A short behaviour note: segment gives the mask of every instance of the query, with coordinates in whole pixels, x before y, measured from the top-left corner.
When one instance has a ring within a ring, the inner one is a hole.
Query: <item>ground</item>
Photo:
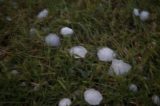
[[[160,0],[0,0],[0,106],[55,106],[58,104],[59,100],[65,97],[71,98],[74,106],[88,106],[83,97],[83,92],[88,88],[94,88],[100,91],[104,98],[100,106],[153,106],[151,96],[155,94],[160,95],[160,58],[159,54],[160,48]],[[109,76],[107,72],[111,64],[110,62],[101,62],[98,60],[96,55],[97,49],[105,46],[109,47],[116,51],[118,58],[132,65],[131,71],[125,76],[120,77],[114,76]],[[60,30],[63,26],[67,26],[73,28],[75,32],[74,36],[70,38],[63,38],[61,35],[61,46],[57,48],[49,47],[44,43],[44,37],[49,33],[54,33],[59,34]],[[85,59],[75,59],[69,55],[68,49],[77,45],[81,45],[87,48],[89,52]],[[138,8],[142,10],[146,10],[150,12],[150,16],[149,21],[143,22],[132,14],[134,8]],[[37,20],[36,15],[45,8],[49,10],[49,14],[47,18],[42,21]],[[132,82],[138,86],[138,92],[134,93],[128,90],[128,87]],[[30,35],[29,30],[33,27],[37,28],[38,32],[34,35]],[[17,70],[19,74],[14,74],[12,70]],[[10,21],[5,18],[9,16],[13,19]]]

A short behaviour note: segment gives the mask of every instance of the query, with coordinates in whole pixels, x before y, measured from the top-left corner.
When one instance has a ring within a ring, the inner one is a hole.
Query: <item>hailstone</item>
[[[18,75],[20,73],[16,70],[12,70],[11,73],[13,75]]]
[[[55,34],[50,33],[50,34],[45,37],[45,41],[48,46],[52,46],[56,47],[60,45],[60,38]]]
[[[61,99],[58,106],[70,106],[71,104],[71,100],[68,98],[64,98],[62,99]]]
[[[37,31],[37,29],[33,27],[32,27],[29,32],[30,32],[30,35],[35,35]]]
[[[133,92],[137,92],[138,90],[137,86],[134,84],[130,84],[129,86],[129,90]]]
[[[147,11],[142,11],[140,14],[140,19],[143,21],[145,21],[149,19],[149,17],[150,13]]]
[[[133,13],[135,16],[139,16],[140,15],[139,10],[140,9],[134,8]]]
[[[160,106],[160,97],[157,95],[153,95],[152,98],[153,103],[158,106]]]
[[[23,82],[19,85],[23,87],[26,86],[26,82]]]
[[[42,10],[42,11],[38,13],[37,18],[41,20],[42,19],[43,19],[48,16],[48,12],[49,13],[47,9],[46,9]]]
[[[12,18],[9,16],[7,16],[6,19],[8,21],[12,21]]]
[[[101,102],[103,98],[100,92],[94,89],[87,89],[84,93],[84,98],[87,103],[91,105],[99,105]]]
[[[128,73],[131,68],[131,65],[127,63],[123,62],[123,60],[119,60],[115,59],[112,61],[111,67],[110,65],[109,74],[111,75],[115,75],[113,74],[118,75],[123,75],[127,73]]]
[[[65,36],[63,37],[68,37],[72,35],[73,35],[74,32],[73,29],[72,29],[68,27],[63,27],[60,31],[61,35]]]
[[[108,62],[113,60],[116,56],[115,52],[111,49],[107,47],[106,47],[99,49],[97,53],[98,58],[101,62],[102,61]]]
[[[74,56],[74,58],[85,58],[86,55],[88,51],[87,50],[87,49],[82,46],[75,46],[71,48],[70,51],[69,51],[71,56]]]

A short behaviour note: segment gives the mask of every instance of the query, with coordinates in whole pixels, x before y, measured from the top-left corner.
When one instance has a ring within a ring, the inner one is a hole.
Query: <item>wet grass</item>
[[[150,97],[154,94],[160,95],[160,58],[159,54],[160,48],[160,0],[100,0],[78,0],[80,1],[72,0],[17,0],[13,1],[9,0],[1,0],[0,3],[0,77],[0,105],[5,106],[56,106],[61,98],[67,97],[71,98],[73,102],[73,106],[87,106],[83,98],[83,93],[85,89],[93,87],[101,92],[104,98],[101,106],[149,106],[153,105]],[[130,63],[133,66],[131,71],[127,76],[121,77],[110,77],[107,73],[111,63],[99,62],[96,56],[97,48],[107,46],[115,50],[118,54],[118,58],[122,59],[126,62]],[[59,29],[64,26],[72,27],[75,31],[74,37],[70,38],[65,38],[61,37],[61,46],[57,48],[48,47],[44,43],[44,37],[51,32],[59,34]],[[77,45],[82,45],[88,49],[89,53],[85,59],[75,59],[71,57],[68,52],[68,49]],[[143,10],[147,10],[151,13],[150,18],[147,22],[142,22],[136,17],[132,15],[133,8],[139,8]],[[44,8],[49,9],[49,15],[45,20],[41,21],[36,20],[36,15]],[[128,85],[131,83],[135,83],[139,89],[137,93],[133,93],[128,90]],[[32,36],[28,33],[31,27],[35,27],[38,30],[36,34]],[[16,75],[11,74],[11,70],[16,70],[20,73]],[[8,16],[12,17],[12,21],[7,21],[6,18]],[[20,86],[24,81],[27,86]],[[38,85],[38,89],[34,88]]]

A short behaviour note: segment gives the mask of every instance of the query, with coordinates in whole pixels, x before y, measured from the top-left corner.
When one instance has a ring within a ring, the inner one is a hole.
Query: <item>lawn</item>
[[[72,101],[72,106],[90,106],[85,102],[83,94],[85,90],[89,88],[93,88],[99,91],[104,96],[100,106],[153,106],[152,97],[154,95],[160,95],[160,13],[160,0],[0,0],[0,106],[57,106],[59,102],[62,98],[70,98]],[[108,47],[114,50],[117,54],[117,58],[129,63],[132,67],[129,73],[123,76],[109,76],[108,71],[112,62],[107,62],[99,61],[97,57],[97,50],[102,47]],[[86,58],[76,59],[69,54],[69,49],[72,47],[79,45],[84,46],[88,51]],[[51,47],[45,44],[44,38],[50,33],[55,33],[60,37],[61,45],[58,47]],[[151,15],[147,21],[142,21],[137,17],[133,15],[133,8],[138,8],[141,10],[147,10]],[[63,37],[60,33],[60,29],[65,26],[72,28],[75,32],[72,37]],[[42,20],[38,20],[37,15],[42,9],[47,9],[49,12],[48,16]],[[136,84],[138,88],[138,92],[133,92],[128,89],[128,86],[133,83]],[[37,29],[36,34],[30,34],[30,29],[33,27]]]

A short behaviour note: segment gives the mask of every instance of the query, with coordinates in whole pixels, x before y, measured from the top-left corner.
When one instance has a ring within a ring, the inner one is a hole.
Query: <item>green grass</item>
[[[101,106],[152,106],[151,96],[154,94],[160,95],[160,35],[160,0],[16,0],[17,5],[14,9],[12,0],[3,0],[0,4],[0,82],[0,106],[56,106],[61,98],[67,97],[71,98],[73,102],[73,106],[88,106],[83,97],[83,92],[88,88],[94,88],[98,90],[102,93],[104,98],[102,102]],[[122,59],[126,62],[130,63],[133,66],[131,71],[127,76],[121,77],[110,77],[107,73],[111,63],[107,63],[98,61],[96,54],[97,49],[104,46],[107,46],[115,50],[118,54],[118,58]],[[54,48],[46,46],[43,39],[47,34],[51,32],[59,34],[59,29],[64,26],[72,27],[75,31],[74,37],[70,38],[65,38],[61,37],[61,46],[57,48]],[[82,45],[87,48],[89,52],[85,59],[75,59],[70,56],[67,49],[77,45]],[[132,13],[134,7],[147,10],[151,13],[150,19],[146,22],[141,22],[138,18],[133,16]],[[49,9],[49,16],[43,21],[37,21],[36,18],[37,13],[44,8]],[[135,93],[128,91],[128,86],[130,83],[134,83],[138,85],[139,91]],[[29,34],[29,29],[33,26],[38,29],[37,35],[31,36]],[[33,83],[40,84],[38,91],[33,91]],[[17,75],[12,75],[11,71],[15,69],[20,73]],[[6,16],[11,16],[13,20],[9,22],[5,20]],[[27,82],[25,87],[20,86],[21,82]],[[48,28],[48,30],[44,32],[43,28]]]

